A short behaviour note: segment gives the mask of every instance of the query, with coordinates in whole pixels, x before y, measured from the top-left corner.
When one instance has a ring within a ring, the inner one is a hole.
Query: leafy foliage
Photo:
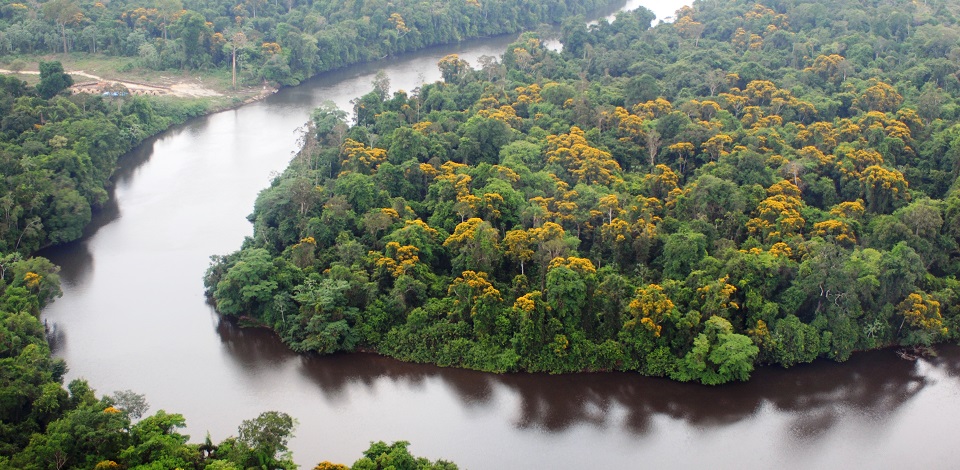
[[[179,432],[187,423],[182,415],[162,411],[143,417],[149,407],[144,396],[126,389],[99,398],[84,380],[75,380],[63,387],[66,364],[60,359],[52,359],[47,341],[47,326],[39,320],[40,308],[53,300],[60,292],[58,269],[44,258],[24,258],[17,253],[0,257],[0,424],[0,467],[32,470],[74,468],[104,469],[119,468],[205,469],[208,464],[225,468],[243,468],[266,465],[272,468],[296,468],[285,450],[296,421],[283,413],[267,412],[255,419],[243,422],[239,429],[240,439],[229,438],[218,446],[210,442],[200,445],[187,443],[190,437]]]
[[[71,53],[81,52],[126,58],[130,64],[153,70],[207,69],[213,67],[232,70],[235,84],[258,85],[266,81],[292,86],[321,72],[438,45],[474,38],[518,32],[589,12],[608,3],[600,0],[516,0],[446,1],[435,3],[371,1],[361,2],[286,0],[279,2],[248,0],[243,2],[186,0],[90,2],[74,0],[47,0],[40,3],[42,16],[32,12],[24,3],[4,2],[0,17],[0,55]],[[50,98],[64,87],[61,81],[45,80],[43,96]],[[459,74],[454,60],[448,73]]]
[[[710,384],[746,379],[757,364],[793,365],[821,358],[844,360],[854,351],[897,344],[925,344],[958,338],[958,273],[957,102],[960,83],[950,70],[932,65],[956,45],[931,43],[928,28],[960,30],[947,2],[830,4],[834,16],[813,15],[811,3],[737,1],[684,6],[674,23],[649,28],[650,13],[642,9],[586,28],[568,22],[562,30],[563,51],[549,50],[535,34],[523,34],[498,61],[489,58],[476,70],[454,55],[439,61],[444,81],[390,96],[380,76],[372,92],[355,101],[356,125],[347,130],[343,115],[326,109],[316,114],[317,134],[294,163],[261,194],[253,215],[255,233],[238,253],[216,258],[205,281],[221,313],[250,316],[278,331],[295,348],[328,352],[366,348],[403,359],[495,371],[629,370]],[[398,33],[410,35],[416,22],[401,12],[402,19],[387,20]],[[292,188],[295,181],[314,181],[308,203]],[[264,268],[237,287],[233,281],[251,269],[251,256]],[[306,252],[301,241],[317,240]]]
[[[410,444],[405,441],[398,441],[388,445],[384,442],[380,441],[371,444],[369,448],[363,453],[364,457],[356,461],[350,468],[354,470],[376,470],[393,468],[399,470],[454,470],[458,468],[455,464],[441,460],[430,462],[427,458],[413,456],[407,448]]]
[[[102,97],[83,94],[71,96],[58,94],[71,83],[59,62],[44,62],[41,66],[41,82],[34,88],[13,77],[0,76],[0,183],[0,253],[31,253],[42,247],[69,242],[79,238],[92,217],[92,213],[106,202],[108,186],[119,157],[150,136],[205,111],[203,104],[162,101],[145,97],[135,97],[115,106]]]

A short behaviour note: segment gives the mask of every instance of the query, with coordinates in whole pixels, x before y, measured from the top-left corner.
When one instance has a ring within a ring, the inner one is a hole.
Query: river
[[[235,432],[240,422],[267,410],[282,410],[300,420],[291,447],[298,463],[309,469],[322,459],[351,464],[373,440],[409,440],[414,454],[453,460],[465,468],[637,468],[641,467],[780,468],[820,467],[937,468],[953,466],[960,456],[954,430],[960,418],[960,349],[946,346],[933,361],[905,362],[888,350],[861,354],[844,364],[820,362],[788,370],[762,369],[747,383],[711,388],[619,373],[548,376],[532,374],[498,375],[404,363],[367,354],[321,357],[293,354],[266,330],[241,330],[221,321],[204,298],[201,279],[210,255],[234,251],[252,230],[247,220],[257,192],[285,167],[297,145],[297,130],[316,106],[328,98],[347,110],[349,99],[369,91],[376,71],[385,70],[394,88],[411,90],[424,81],[438,80],[437,60],[452,52],[474,63],[482,55],[498,55],[513,38],[490,39],[439,48],[328,74],[249,105],[197,119],[151,139],[122,160],[111,199],[83,240],[43,253],[61,266],[64,296],[43,312],[54,329],[54,353],[69,363],[68,379],[85,377],[100,394],[128,388],[146,395],[153,408],[185,414],[193,441],[201,441],[208,431],[215,442]],[[684,2],[646,2],[663,18]],[[631,0],[631,9],[645,1]]]

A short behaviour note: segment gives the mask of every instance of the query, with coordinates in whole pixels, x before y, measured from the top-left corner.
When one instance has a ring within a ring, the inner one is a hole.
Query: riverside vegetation
[[[214,257],[205,282],[221,314],[272,327],[294,350],[324,352],[368,350],[406,360],[498,372],[531,371],[562,372],[624,370],[710,384],[746,379],[758,363],[787,367],[821,358],[843,361],[856,351],[894,345],[921,346],[957,339],[960,194],[956,185],[960,128],[957,124],[959,3],[774,1],[698,2],[677,12],[676,22],[649,28],[652,15],[644,8],[589,27],[572,20],[562,26],[562,52],[552,51],[534,34],[523,34],[498,61],[488,59],[476,70],[453,54],[439,62],[444,81],[391,94],[386,76],[374,82],[374,90],[354,101],[354,124],[348,127],[345,113],[327,105],[315,111],[303,147],[288,169],[260,194],[251,217],[255,232],[236,253]]]
[[[356,102],[356,126],[346,127],[346,115],[328,106],[315,112],[303,152],[261,197],[253,215],[255,234],[238,253],[216,258],[206,282],[222,313],[273,327],[296,350],[327,352],[369,349],[405,359],[491,370],[631,370],[712,384],[746,378],[755,364],[793,365],[823,357],[842,361],[856,350],[896,344],[923,345],[957,340],[958,129],[956,1],[828,3],[787,1],[700,3],[678,12],[677,22],[647,30],[652,15],[642,10],[589,28],[570,21],[563,28],[563,53],[547,50],[536,36],[524,35],[499,61],[487,60],[478,71],[452,55],[440,62],[445,82],[390,95],[387,80]],[[23,132],[5,134],[2,155],[4,183],[0,310],[0,415],[0,468],[204,468],[293,467],[285,448],[295,420],[272,411],[241,424],[238,435],[220,443],[186,444],[182,416],[161,411],[137,421],[146,404],[141,396],[123,391],[98,399],[83,380],[62,386],[66,365],[50,357],[38,311],[59,293],[56,266],[25,255],[39,247],[77,238],[110,173],[92,164],[135,140],[90,152],[95,126],[112,124],[122,136],[145,136],[199,111],[151,100],[62,97],[4,78],[3,115],[24,118]],[[244,34],[187,60],[217,27],[203,23],[202,34],[179,37],[163,24],[148,34],[146,13],[138,34],[154,47],[119,51],[153,66],[211,67],[213,54],[238,51],[241,82],[267,78]],[[12,52],[9,32],[31,19],[31,31],[47,31],[35,52],[73,49],[83,31],[93,35],[95,47],[117,47],[120,37],[103,42],[89,15],[46,15],[47,26],[22,4],[4,3],[1,51]],[[447,468],[453,465],[413,458],[402,443],[372,445],[354,468]],[[49,64],[40,82],[55,90],[63,86],[62,68]],[[265,48],[264,60],[289,60],[293,47]],[[43,202],[30,199],[32,184],[47,191]],[[321,32],[299,29],[295,38],[317,39]],[[247,15],[232,19],[242,27],[257,23]],[[91,111],[88,131],[75,130]]]
[[[518,32],[578,14],[584,14],[608,3],[600,0],[506,0],[418,2],[303,0],[266,1],[130,0],[115,1],[47,0],[38,9],[27,2],[5,0],[0,6],[0,55],[21,55],[82,53],[124,59],[121,72],[137,67],[149,70],[220,70],[233,73],[233,85],[271,82],[290,86],[324,71],[429,47],[484,36]]]
[[[208,101],[133,97],[120,87],[103,96],[70,95],[64,91],[73,83],[59,62],[40,61],[40,80],[34,87],[14,77],[0,76],[0,324],[0,468],[34,469],[89,468],[295,468],[286,446],[296,421],[282,413],[268,412],[241,424],[237,435],[219,443],[187,444],[182,416],[161,411],[145,418],[146,399],[128,390],[97,398],[86,382],[77,379],[64,388],[65,363],[51,357],[39,311],[60,294],[58,268],[43,258],[29,256],[40,248],[78,240],[105,199],[118,158],[150,136],[213,109]],[[552,0],[536,2],[501,0],[399,5],[385,2],[219,2],[182,2],[178,0],[102,2],[51,0],[39,4],[5,1],[0,4],[0,58],[14,73],[26,67],[23,59],[56,52],[72,58],[115,57],[125,64],[118,70],[232,70],[234,85],[270,82],[291,86],[320,72],[389,55],[479,36],[514,32],[595,8],[598,2]],[[413,457],[404,441],[391,444],[373,443],[352,468],[456,468],[450,463]],[[346,468],[325,462],[318,468]]]
[[[35,88],[15,78],[0,76],[0,175],[0,320],[0,469],[58,469],[69,468],[104,469],[188,469],[296,468],[286,447],[296,421],[284,413],[266,412],[239,425],[238,434],[215,445],[208,437],[203,444],[187,444],[188,436],[180,433],[186,422],[182,415],[160,411],[144,417],[148,406],[144,397],[128,390],[98,397],[86,382],[79,379],[62,386],[67,367],[63,360],[52,358],[47,339],[47,325],[40,320],[41,309],[60,295],[59,268],[44,258],[28,256],[40,247],[68,242],[80,238],[94,211],[107,200],[106,188],[118,157],[150,135],[207,110],[203,103],[122,96],[111,98],[86,95],[63,96],[58,94],[71,82],[58,62],[41,63],[41,80]],[[406,468],[456,468],[444,461],[432,462],[410,455],[405,442],[372,444],[352,468],[371,469],[385,462]],[[325,463],[321,468],[347,468]]]

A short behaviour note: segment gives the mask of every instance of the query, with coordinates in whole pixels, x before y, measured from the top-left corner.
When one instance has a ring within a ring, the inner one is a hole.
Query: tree
[[[442,58],[438,63],[442,78],[446,83],[454,84],[458,82],[461,76],[470,70],[469,63],[462,59],[461,60],[457,54],[451,54]]]
[[[696,337],[692,348],[684,357],[677,372],[671,377],[682,381],[695,380],[707,385],[716,385],[735,380],[746,381],[754,368],[754,361],[760,350],[747,336],[734,333],[731,324],[721,317],[713,316],[704,324],[704,331]]]
[[[243,251],[236,262],[227,271],[217,284],[214,293],[218,310],[222,313],[228,315],[242,315],[262,312],[265,304],[272,299],[278,285],[271,275],[275,272],[272,259],[267,250],[260,248]]]
[[[236,89],[237,83],[237,53],[238,49],[241,49],[247,45],[247,37],[242,31],[238,30],[231,35],[229,45],[231,52],[232,88]]]
[[[609,185],[621,179],[620,172],[620,166],[610,153],[592,146],[587,141],[585,132],[578,127],[570,127],[570,133],[564,134],[547,136],[547,163],[557,165],[575,178],[569,180],[570,185],[576,182],[584,182],[588,184],[596,184]]]
[[[102,403],[95,402],[71,411],[49,425],[44,434],[35,434],[26,449],[17,457],[23,463],[38,464],[48,468],[92,468],[99,462],[116,458],[128,444],[128,435],[126,431],[130,425],[129,419],[117,410]]]
[[[312,470],[350,470],[350,467],[343,464],[338,464],[327,461],[322,461],[315,466]]]
[[[362,143],[349,138],[347,138],[342,145],[342,153],[344,156],[341,162],[342,172],[355,172],[367,175],[374,173],[379,165],[387,160],[387,153],[385,149],[373,147],[369,147]]]
[[[62,64],[58,61],[45,62],[41,61],[39,65],[40,73],[40,81],[36,88],[41,97],[47,99],[51,98],[73,85],[72,77],[64,72]]]
[[[943,324],[943,319],[941,313],[941,304],[922,291],[910,293],[897,307],[897,313],[904,316],[897,333],[901,334],[905,325],[910,325],[913,334],[906,334],[903,341],[907,344],[923,344],[928,346],[938,338],[947,334],[948,330]]]
[[[66,25],[80,22],[83,18],[83,14],[77,4],[72,0],[52,0],[43,4],[42,11],[45,18],[54,22],[60,31],[63,43],[63,52],[65,55],[68,51],[68,46],[66,32]]]
[[[716,161],[720,157],[729,153],[725,150],[725,146],[730,145],[733,140],[729,135],[723,134],[718,134],[705,141],[702,147],[710,156],[712,160]]]
[[[448,295],[454,298],[454,305],[460,309],[461,318],[472,320],[477,337],[483,338],[493,333],[494,324],[502,299],[501,293],[489,282],[487,272],[464,271],[461,276],[456,278],[448,288]]]
[[[202,14],[195,11],[188,10],[177,18],[171,31],[183,45],[184,60],[181,66],[187,66],[198,67],[202,65],[205,59],[204,52],[202,47],[203,41],[210,33],[206,20]]]
[[[183,10],[183,5],[181,0],[159,0],[159,13],[162,20],[163,34],[162,38],[165,42],[167,39],[167,34],[169,26]]]
[[[652,129],[646,133],[646,138],[645,140],[648,152],[648,162],[651,167],[654,167],[661,143],[661,136],[656,129]]]
[[[113,401],[115,407],[125,412],[134,420],[140,419],[149,407],[144,395],[136,393],[130,390],[115,391],[110,397]]]
[[[889,170],[878,165],[873,165],[866,168],[863,172],[861,180],[868,210],[877,213],[888,213],[900,202],[909,199],[908,184],[901,172],[897,170]]]
[[[10,287],[25,287],[31,295],[35,297],[38,307],[42,308],[62,295],[59,276],[60,268],[45,258],[39,257],[34,257],[24,260],[18,260],[10,264],[13,278]]]
[[[487,222],[478,218],[471,218],[466,221],[458,224],[453,234],[444,241],[443,246],[448,247],[455,256],[454,263],[455,268],[459,270],[474,270],[488,272],[499,262],[499,233]]]
[[[333,101],[325,100],[316,108],[311,113],[310,118],[316,138],[319,142],[325,142],[333,135],[347,132],[344,126],[347,124],[347,113],[339,108]],[[343,142],[333,141],[330,145],[339,146]]]
[[[379,470],[383,469],[408,470],[454,470],[458,468],[455,464],[441,460],[431,462],[425,458],[412,456],[407,448],[411,443],[404,441],[398,441],[388,445],[382,441],[371,443],[369,448],[363,452],[364,456],[353,464],[352,469],[357,470]]]
[[[544,290],[544,299],[553,310],[564,326],[571,329],[582,326],[582,322],[589,317],[588,313],[593,310],[587,306],[590,291],[589,286],[596,281],[596,269],[589,260],[571,257],[569,258],[554,258],[551,262],[546,277],[546,286]]]
[[[137,468],[141,466],[148,466],[167,468],[185,468],[198,459],[197,451],[184,446],[189,437],[176,431],[186,426],[186,422],[183,416],[179,414],[171,414],[159,409],[155,414],[144,419],[133,426],[130,430],[130,443],[128,447],[120,452],[117,459],[128,468]]]
[[[285,413],[276,411],[262,412],[258,417],[251,420],[244,420],[238,428],[238,442],[252,450],[258,465],[265,468],[278,468],[292,469],[296,467],[290,459],[287,445],[289,440],[293,435],[293,431],[297,423],[295,419]]]
[[[872,111],[891,112],[897,110],[903,102],[903,98],[894,87],[883,82],[878,81],[872,86],[866,89],[858,99],[857,104],[866,111]]]
[[[373,86],[373,91],[377,96],[381,102],[385,101],[389,95],[390,89],[390,79],[386,72],[381,69],[376,73],[374,78],[371,83]]]
[[[784,318],[777,320],[772,333],[773,349],[772,360],[784,367],[790,367],[796,364],[811,362],[818,357],[820,350],[820,336],[815,327],[804,323],[795,315],[791,314]]]
[[[685,279],[690,272],[706,255],[707,239],[703,234],[689,231],[683,231],[667,236],[664,244],[664,277],[672,279]]]
[[[507,232],[503,239],[502,246],[506,255],[520,263],[521,275],[525,274],[524,269],[524,263],[533,259],[534,252],[531,248],[535,240],[533,240],[527,231],[521,229],[517,230],[512,230]]]
[[[660,336],[664,319],[675,310],[675,304],[666,294],[661,286],[656,284],[650,284],[644,287],[638,287],[635,294],[628,307],[632,319],[624,324],[624,328],[633,329],[641,325],[658,337]]]
[[[500,151],[511,139],[512,135],[510,126],[502,120],[483,117],[477,115],[472,117],[462,126],[463,136],[460,140],[457,152],[464,164],[485,162],[493,164],[498,163]]]
[[[747,221],[746,226],[751,234],[760,235],[765,241],[775,242],[801,233],[806,223],[802,215],[804,203],[801,197],[799,188],[786,179],[772,185],[767,190],[768,197],[759,203],[755,212],[756,217]]]

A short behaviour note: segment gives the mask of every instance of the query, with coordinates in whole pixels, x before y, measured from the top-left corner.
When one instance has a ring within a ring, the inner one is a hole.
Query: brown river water
[[[760,369],[750,382],[713,388],[621,373],[552,376],[532,374],[498,375],[404,363],[368,354],[321,356],[293,354],[269,331],[240,329],[220,320],[203,296],[202,276],[211,255],[234,251],[252,231],[247,219],[258,191],[269,184],[272,172],[282,171],[296,149],[297,131],[314,107],[328,99],[349,110],[349,100],[370,90],[373,77],[382,68],[389,76],[394,89],[411,90],[424,81],[438,80],[437,60],[452,52],[474,63],[480,55],[499,55],[513,37],[462,43],[331,73],[242,108],[197,119],[150,140],[122,160],[110,205],[99,214],[85,239],[42,253],[61,265],[64,296],[43,312],[53,328],[55,354],[69,362],[68,379],[84,377],[101,393],[130,389],[146,395],[153,409],[185,414],[193,441],[201,441],[208,431],[215,442],[235,433],[239,423],[269,409],[293,414],[300,422],[290,446],[298,463],[308,469],[323,459],[351,464],[372,441],[408,440],[414,454],[455,461],[463,468],[955,468],[960,467],[960,347],[941,347],[939,358],[907,363],[888,350],[859,354],[844,364],[821,362],[789,369]],[[663,17],[684,3],[633,0],[631,6],[646,4]]]

